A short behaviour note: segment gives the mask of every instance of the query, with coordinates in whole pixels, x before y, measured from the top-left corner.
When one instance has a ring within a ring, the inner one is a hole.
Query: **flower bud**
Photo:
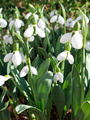
[[[37,20],[36,17],[33,17],[31,20],[32,25],[36,25],[37,24]]]
[[[76,31],[79,31],[80,29],[80,23],[78,22],[76,22],[73,29]]]
[[[14,43],[13,48],[14,51],[19,51],[19,43]]]
[[[59,69],[56,65],[56,71],[57,73],[60,72],[60,67]]]
[[[66,51],[70,51],[71,49],[71,44],[70,43],[66,43],[65,45],[65,49]]]

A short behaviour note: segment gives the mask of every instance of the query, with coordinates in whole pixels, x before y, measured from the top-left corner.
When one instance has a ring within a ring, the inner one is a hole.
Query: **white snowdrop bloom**
[[[55,16],[53,15],[57,15],[57,10],[54,10],[50,12],[50,17]]]
[[[70,40],[71,40],[72,46],[77,49],[81,49],[83,45],[83,38],[82,34],[78,31],[75,31],[75,33],[72,37],[72,31],[71,33],[67,33],[62,36],[60,40],[61,43],[66,43]]]
[[[82,19],[82,16],[78,16],[75,20],[75,22],[77,22]]]
[[[72,18],[68,18],[66,21],[66,27],[70,27],[70,23],[74,20]]]
[[[8,21],[10,23],[12,21],[12,17],[10,17]]]
[[[57,21],[57,15],[55,15],[50,18],[50,22],[53,23]]]
[[[74,63],[74,58],[70,53],[69,51],[63,51],[65,52],[61,52],[57,57],[58,61],[62,61],[61,62],[64,60],[68,60],[69,63],[72,64]]]
[[[13,64],[17,66],[21,64],[21,63],[25,61],[25,59],[24,55],[19,52],[20,51],[16,51],[13,53],[8,53],[4,58],[4,62],[7,62],[12,59]]]
[[[76,22],[74,20],[70,23],[70,27],[73,28]]]
[[[24,22],[23,21],[19,19],[14,19],[16,20],[12,20],[9,24],[10,31],[11,30],[13,25],[15,25],[15,29],[18,29],[22,26],[24,26]]]
[[[39,28],[40,27],[42,29],[46,28],[45,27],[45,22],[41,19],[40,18],[37,24]]]
[[[54,83],[55,82],[59,81],[59,82],[63,83],[63,74],[60,72],[59,72],[55,74],[53,78]]]
[[[86,50],[90,51],[90,41],[87,41],[85,45]]]
[[[6,81],[11,78],[8,76],[7,77],[5,76],[0,75],[0,86],[2,86],[5,82]]]
[[[28,39],[29,42],[33,42],[34,40],[34,36],[30,36]]]
[[[7,25],[7,21],[2,18],[0,18],[0,26],[1,28],[5,28]]]
[[[27,19],[31,16],[32,12],[30,12],[25,15],[25,19]],[[38,15],[34,13],[33,15],[38,21]]]
[[[42,38],[46,37],[45,36],[45,34],[44,30],[43,30],[36,25],[32,26],[34,25],[30,25],[30,27],[26,29],[24,33],[24,37],[28,37],[28,38],[32,36],[32,35],[36,35],[37,34]],[[36,29],[36,34],[32,33],[34,32],[34,28],[33,27],[37,28]]]
[[[57,21],[57,23],[58,23],[62,25],[64,24],[64,19],[60,14]]]
[[[25,76],[28,74],[29,68],[27,64],[26,66],[24,66],[20,73],[20,77],[24,77]],[[37,75],[37,71],[36,68],[35,68],[31,66],[31,70],[32,74]]]
[[[8,43],[12,45],[13,43],[13,41],[12,36],[6,35],[4,35],[3,38],[7,46]]]

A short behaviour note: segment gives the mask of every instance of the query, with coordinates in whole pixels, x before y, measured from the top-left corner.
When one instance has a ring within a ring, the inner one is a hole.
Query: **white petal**
[[[24,37],[31,37],[32,36],[34,31],[33,26],[32,26],[28,28],[27,28],[25,32],[24,33]]]
[[[84,13],[87,24],[89,23],[89,19]]]
[[[15,28],[18,29],[21,27],[21,21],[19,19],[15,19]]]
[[[50,22],[52,23],[56,22],[57,18],[57,15],[53,15],[55,16],[51,17]]]
[[[12,20],[12,17],[10,17],[8,21],[9,21],[9,24]]]
[[[45,32],[40,28],[35,29],[38,31],[36,33],[42,38],[46,37],[45,36]]]
[[[9,24],[9,28],[11,31],[13,24],[14,26],[14,22],[16,21],[12,20]]]
[[[31,68],[32,74],[37,75],[37,72],[36,68],[31,66]]]
[[[8,39],[8,42],[12,45],[13,44],[13,40],[11,35]]]
[[[3,36],[4,42],[5,40],[6,46],[8,43],[9,35],[4,35],[6,36]]]
[[[22,58],[22,62],[26,62],[25,56],[21,53],[20,53]]]
[[[51,11],[50,13],[50,17],[52,17],[54,15],[54,11]]]
[[[74,58],[69,52],[68,55],[67,59],[71,65],[72,64],[74,63]]]
[[[63,35],[62,36],[60,40],[61,43],[67,43],[71,38],[72,33],[67,33]]]
[[[2,18],[0,18],[0,26],[1,28],[5,28],[7,25],[7,21]]]
[[[9,62],[7,61],[11,60],[13,53],[8,53],[4,58],[4,62]]]
[[[73,47],[77,49],[81,49],[83,45],[83,38],[81,34],[78,32],[80,31],[76,31],[74,35],[72,36],[71,41]]]
[[[76,18],[75,22],[77,22],[82,19],[82,16],[80,16]]]
[[[4,76],[0,75],[0,86],[2,86],[5,82],[6,78]]]
[[[73,28],[75,24],[75,21],[73,21],[70,23],[70,27]]]
[[[24,66],[20,73],[20,77],[23,77],[27,75],[29,70],[28,66]]]
[[[86,50],[90,51],[90,41],[87,41],[85,45]]]
[[[36,14],[34,14],[34,16],[38,21],[38,15]]]
[[[21,55],[19,51],[15,51],[15,52],[12,57],[12,61],[14,65],[18,66],[19,65],[22,63],[22,59]]]
[[[59,14],[58,21],[57,22],[62,25],[64,24],[64,18],[60,15]]]
[[[62,61],[66,59],[67,55],[67,52],[65,51],[63,52],[61,52],[57,57],[58,61]]]
[[[53,78],[54,82],[57,82],[59,80],[62,84],[63,82],[63,74],[60,72],[59,72],[55,74]]]
[[[45,27],[45,22],[41,19],[39,19],[38,23],[38,27],[40,27],[42,29],[46,28]]]
[[[66,27],[70,27],[70,23],[74,20],[72,18],[68,18],[66,21]]]
[[[25,15],[25,19],[28,19],[31,15],[33,13],[30,12]]]
[[[34,40],[34,36],[32,36],[28,38],[29,43],[30,42],[33,42]]]

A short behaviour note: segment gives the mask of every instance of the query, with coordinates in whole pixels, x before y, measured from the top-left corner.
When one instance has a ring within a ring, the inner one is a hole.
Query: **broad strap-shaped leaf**
[[[0,120],[11,120],[11,118],[9,110],[6,108],[5,110],[1,111],[0,112]]]
[[[79,74],[75,65],[73,65],[72,74],[72,82],[71,80],[72,88],[72,119],[74,119],[76,115],[79,108],[80,108],[81,102],[81,95],[80,97],[81,93],[81,89],[80,82]]]
[[[36,83],[38,81],[39,83],[39,79],[42,75],[43,77],[43,73],[44,75],[47,71],[49,67],[50,63],[50,58],[49,58],[45,60],[40,66],[38,70],[38,74],[39,75],[35,76],[34,82]]]
[[[63,85],[63,88],[65,96],[65,100],[64,113],[63,117],[65,117],[66,114],[71,104],[71,82],[72,72],[70,72],[66,78]]]
[[[11,72],[13,76],[14,79],[13,80],[14,83],[20,91],[24,94],[26,98],[30,100],[31,104],[32,103],[34,102],[30,99],[31,94],[30,93],[31,89],[29,85],[25,79],[24,78],[20,78],[19,75],[19,71],[13,66],[11,66]]]
[[[43,112],[35,107],[27,105],[21,104],[17,106],[16,107],[15,109],[18,114],[19,114],[28,109],[30,110],[28,111],[32,114],[36,114],[35,115],[38,119],[39,120],[46,120],[45,115],[42,113]]]
[[[52,99],[56,106],[58,112],[59,118],[59,120],[62,120],[64,108],[65,102],[65,97],[64,92],[60,85],[56,84],[52,89]]]

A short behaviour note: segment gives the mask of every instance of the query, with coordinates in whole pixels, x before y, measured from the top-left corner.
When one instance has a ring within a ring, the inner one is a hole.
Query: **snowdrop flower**
[[[14,19],[16,20],[12,20],[9,24],[10,31],[11,30],[13,25],[14,25],[16,30],[20,28],[22,26],[24,26],[24,22],[23,21],[19,19]]]
[[[72,18],[68,18],[66,21],[66,27],[70,27],[70,25],[73,20]]]
[[[59,79],[59,82],[63,83],[63,74],[60,72],[58,72],[54,75],[53,80],[55,82],[57,82]]]
[[[13,41],[12,36],[6,35],[4,36],[3,37],[3,38],[7,46],[8,43],[12,45],[13,43]]]
[[[1,28],[5,28],[7,25],[7,21],[2,18],[2,13],[1,15],[2,9],[1,7],[0,12],[0,26]]]
[[[13,64],[17,66],[21,64],[23,62],[25,62],[25,58],[23,54],[18,51],[14,51],[16,52],[8,53],[4,58],[4,62],[8,62],[9,61],[12,59]]]
[[[81,49],[83,45],[83,38],[82,34],[78,31],[77,32],[76,30],[74,35],[73,36],[71,31],[71,33],[67,33],[62,36],[60,40],[61,43],[67,43],[70,39],[71,41],[71,43],[73,47],[77,49]]]
[[[56,22],[62,25],[64,24],[64,19],[61,15],[57,16],[59,15],[55,15],[50,18],[50,22],[52,23]]]
[[[27,64],[26,66],[24,66],[20,73],[20,77],[23,77],[27,75],[29,70],[29,68]],[[31,68],[32,74],[37,75],[37,71],[36,68],[35,68],[31,66]]]
[[[50,12],[50,17],[55,16],[53,15],[57,15],[57,10],[54,10]]]
[[[68,60],[69,63],[72,64],[74,63],[74,58],[70,53],[69,51],[63,51],[65,52],[61,52],[57,57],[58,61]]]
[[[38,35],[42,38],[46,37],[45,36],[45,34],[44,30],[43,30],[36,25],[30,25],[29,28],[26,29],[24,33],[24,37],[28,37],[29,38],[33,35],[39,34]],[[36,29],[36,33],[34,33],[34,26]]]
[[[85,45],[86,50],[90,51],[90,41],[87,41]]]
[[[11,76],[6,76],[8,75],[4,76],[0,75],[0,86],[2,86],[5,82],[6,81],[11,78],[9,77]]]
[[[31,15],[33,13],[30,12],[25,15],[25,19],[28,19]],[[38,21],[38,15],[34,13],[33,15]]]

